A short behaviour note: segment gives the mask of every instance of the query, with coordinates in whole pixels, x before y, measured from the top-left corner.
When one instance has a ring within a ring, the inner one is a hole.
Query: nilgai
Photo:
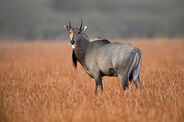
[[[124,43],[116,42],[111,42],[105,39],[102,39],[91,41],[88,38],[83,32],[87,27],[82,25],[82,20],[79,27],[75,28],[71,26],[71,21],[69,21],[69,25],[65,25],[66,30],[70,32],[70,42],[72,46],[73,50],[72,56],[73,64],[76,69],[77,65],[77,61],[80,63],[90,77],[91,77],[95,80],[96,84],[95,93],[97,93],[97,89],[99,85],[100,86],[103,93],[103,88],[102,77],[105,76],[118,76],[120,79],[121,84],[124,91],[128,86],[128,80],[134,82],[136,88],[142,88],[142,85],[140,81],[139,76],[141,65],[141,51],[137,48],[133,47],[131,44],[123,42]]]

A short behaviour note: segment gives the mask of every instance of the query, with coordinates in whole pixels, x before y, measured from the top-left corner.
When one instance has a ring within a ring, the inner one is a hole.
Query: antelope
[[[140,49],[137,48],[133,46],[129,43],[123,42],[122,43],[118,42],[111,42],[108,40],[104,39],[100,39],[92,41],[90,41],[88,37],[83,33],[87,27],[88,26],[83,26],[82,21],[81,19],[80,26],[76,27],[72,27],[71,22],[72,21],[69,21],[69,25],[64,26],[66,30],[70,32],[70,42],[72,46],[73,50],[72,55],[72,59],[74,67],[77,68],[77,62],[79,62],[90,77],[94,79],[96,83],[95,92],[96,95],[97,93],[97,89],[99,85],[103,94],[103,88],[102,77],[105,76],[111,76],[119,77],[123,90],[127,89],[129,85],[128,81],[133,81],[136,88],[142,88],[142,85],[140,81],[139,74],[140,72],[142,55]]]

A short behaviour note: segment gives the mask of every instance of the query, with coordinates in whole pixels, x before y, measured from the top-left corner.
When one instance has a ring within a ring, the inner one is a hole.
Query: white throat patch
[[[90,42],[95,41],[93,38],[90,38]]]
[[[73,50],[75,47],[73,44],[72,46]]]
[[[99,40],[103,39],[99,37],[93,37],[95,38],[90,38],[90,42],[98,40]]]

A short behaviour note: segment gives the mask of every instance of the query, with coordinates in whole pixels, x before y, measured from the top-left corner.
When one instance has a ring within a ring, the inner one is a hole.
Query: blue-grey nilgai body
[[[120,79],[122,86],[124,90],[129,87],[128,86],[128,80],[133,81],[137,89],[138,87],[142,88],[141,82],[140,81],[139,76],[141,65],[141,51],[137,48],[133,47],[131,44],[123,42],[124,43],[116,42],[111,42],[105,39],[101,39],[92,41],[89,41],[88,37],[82,32],[86,29],[86,26],[82,26],[82,20],[80,25],[78,28],[74,28],[71,26],[71,22],[69,20],[69,25],[64,27],[70,32],[70,42],[72,45],[73,51],[72,58],[74,66],[77,67],[77,61],[80,63],[87,73],[90,76],[95,79],[96,85],[95,93],[97,93],[97,89],[99,85],[100,86],[103,93],[103,88],[102,77],[105,76],[118,76]]]

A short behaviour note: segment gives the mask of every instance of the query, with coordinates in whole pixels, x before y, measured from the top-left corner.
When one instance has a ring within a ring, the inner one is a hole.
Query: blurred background
[[[68,38],[69,34],[65,31],[63,26],[67,24],[68,20],[71,20],[73,26],[78,26],[82,18],[84,25],[88,25],[86,32],[90,37],[115,38],[153,38],[157,37],[176,38],[180,38],[184,37],[184,0],[0,0],[0,40],[8,39],[19,40],[17,39],[30,40],[62,40]]]

